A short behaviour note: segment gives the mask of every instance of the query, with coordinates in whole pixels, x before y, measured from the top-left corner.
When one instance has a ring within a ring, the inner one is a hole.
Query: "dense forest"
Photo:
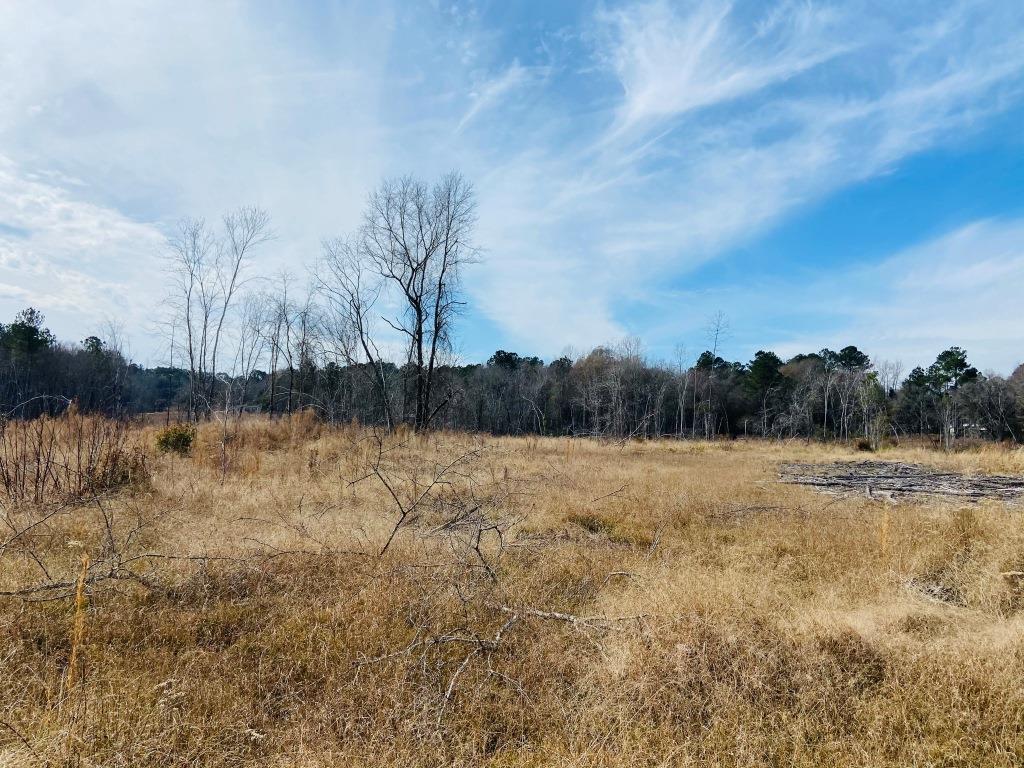
[[[505,434],[594,435],[621,438],[751,436],[859,440],[870,446],[909,435],[929,435],[947,444],[964,437],[1019,441],[1024,439],[1024,366],[1008,378],[979,373],[959,346],[942,351],[928,368],[915,368],[905,375],[899,363],[872,360],[855,346],[811,352],[786,359],[763,349],[747,362],[725,360],[719,353],[724,328],[721,316],[712,323],[708,352],[670,364],[649,360],[636,340],[550,361],[499,349],[483,364],[460,364],[453,352],[464,270],[480,257],[473,239],[477,205],[471,184],[454,172],[429,185],[408,176],[383,182],[369,197],[361,226],[354,233],[323,242],[323,253],[303,283],[287,273],[273,278],[251,274],[253,256],[275,240],[268,213],[257,207],[241,207],[212,225],[201,219],[184,219],[166,243],[168,366],[144,369],[125,358],[115,337],[91,336],[76,344],[58,343],[39,311],[29,307],[0,329],[0,407],[9,418],[60,412],[74,402],[79,410],[121,416],[158,412],[193,421],[221,414],[260,412],[276,417],[311,410],[326,420],[428,429],[445,428]]]
[[[768,351],[759,351],[748,363],[728,361],[707,350],[689,365],[649,362],[635,343],[612,348],[599,347],[574,359],[564,357],[551,361],[500,350],[483,364],[438,366],[430,408],[437,411],[432,426],[503,434],[596,435],[615,437],[687,437],[746,436],[866,439],[873,444],[910,435],[1020,440],[1024,435],[1024,365],[1008,378],[981,375],[957,346],[941,353],[929,368],[915,368],[904,378],[897,364],[874,363],[855,346],[804,354],[785,360]],[[129,362],[116,347],[92,335],[78,344],[59,343],[45,326],[43,314],[29,308],[0,329],[0,406],[9,417],[60,412],[74,401],[79,409],[121,417],[161,411],[174,419],[189,417],[190,370],[176,367],[145,368]],[[339,364],[309,313],[305,303],[283,324],[303,331],[267,337],[266,345],[289,345],[273,351],[285,364],[270,371],[254,368],[243,375],[218,374],[209,380],[211,401],[236,413],[256,411],[279,417],[310,409],[326,420],[384,424],[388,421],[378,382],[382,374],[395,420],[410,423],[415,415],[414,365]]]

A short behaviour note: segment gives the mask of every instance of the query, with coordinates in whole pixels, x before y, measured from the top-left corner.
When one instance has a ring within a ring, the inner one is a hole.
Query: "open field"
[[[780,465],[865,459],[847,447],[788,442],[605,442],[550,438],[485,438],[454,434],[379,436],[356,428],[331,429],[298,417],[290,423],[203,424],[190,457],[155,452],[156,426],[134,430],[120,449],[137,469],[129,483],[74,504],[57,498],[6,503],[0,557],[0,765],[334,766],[339,765],[647,766],[652,765],[1019,765],[1024,759],[1024,588],[1012,572],[1024,571],[1024,508],[996,500],[833,496],[778,480]],[[894,448],[869,456],[969,474],[1024,474],[1024,451],[994,446],[961,454]]]

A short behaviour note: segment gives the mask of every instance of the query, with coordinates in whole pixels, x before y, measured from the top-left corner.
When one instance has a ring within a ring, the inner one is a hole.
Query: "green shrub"
[[[180,456],[188,455],[196,436],[196,430],[194,426],[186,424],[174,424],[160,431],[157,436],[156,445],[162,453],[172,452]]]

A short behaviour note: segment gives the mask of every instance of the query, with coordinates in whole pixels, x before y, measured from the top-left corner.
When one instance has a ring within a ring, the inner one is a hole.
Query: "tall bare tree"
[[[383,306],[396,306],[395,312],[380,315],[380,319],[405,342],[407,383],[412,389],[412,413],[403,407],[403,416],[418,430],[427,428],[448,402],[452,394],[438,395],[436,373],[444,355],[451,351],[452,324],[461,306],[461,277],[464,266],[474,260],[478,252],[471,239],[476,221],[476,203],[473,188],[460,174],[448,173],[432,186],[410,177],[385,181],[370,197],[358,239],[348,245],[338,241],[326,245],[319,283],[349,325],[347,333],[355,341],[354,348],[379,373],[381,393],[390,425],[393,399],[387,391],[373,310],[380,299]]]
[[[169,239],[168,269],[172,276],[173,292],[169,302],[175,312],[172,324],[176,331],[174,337],[182,345],[189,372],[189,416],[194,420],[200,412],[209,412],[217,385],[217,365],[228,316],[244,279],[244,271],[254,249],[271,238],[269,214],[257,207],[243,207],[224,216],[220,233],[208,226],[203,219],[184,219],[175,235]]]
[[[369,269],[356,240],[340,238],[323,243],[323,260],[314,273],[317,284],[328,305],[328,325],[334,354],[361,374],[380,398],[385,423],[390,431],[395,425],[393,399],[384,354],[375,339],[374,311],[383,287],[379,276]]]

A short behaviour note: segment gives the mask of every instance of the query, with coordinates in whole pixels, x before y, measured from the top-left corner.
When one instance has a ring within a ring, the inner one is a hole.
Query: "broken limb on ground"
[[[952,497],[967,500],[991,499],[1015,502],[1024,501],[1024,476],[972,475],[934,469],[916,464],[880,461],[812,463],[791,463],[780,466],[780,480],[785,483],[815,487],[823,492],[844,496],[861,494],[896,501],[906,497],[929,496]]]

